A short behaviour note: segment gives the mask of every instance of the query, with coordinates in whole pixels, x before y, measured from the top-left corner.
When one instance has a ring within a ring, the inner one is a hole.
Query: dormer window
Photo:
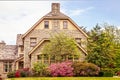
[[[68,22],[67,21],[63,21],[63,29],[67,29],[68,27]]]
[[[49,28],[49,21],[44,21],[44,28],[47,29]]]
[[[31,38],[30,39],[30,47],[34,47],[37,43],[37,38],[33,37]]]

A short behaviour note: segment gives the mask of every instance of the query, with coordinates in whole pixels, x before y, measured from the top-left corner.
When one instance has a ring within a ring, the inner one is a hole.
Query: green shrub
[[[74,75],[75,76],[95,76],[99,75],[100,68],[94,64],[90,63],[84,63],[78,62],[74,62],[72,66],[73,66],[74,70],[73,69]]]
[[[112,77],[114,75],[116,70],[112,68],[101,68],[101,72],[103,72],[103,77]]]
[[[11,71],[13,72],[8,72],[7,77],[10,78],[14,78],[15,76],[15,71]]]
[[[20,71],[22,72],[20,73],[21,77],[26,77],[27,75],[24,71]]]
[[[113,77],[113,73],[111,72],[104,72],[103,77]]]
[[[103,77],[104,73],[105,72],[100,71],[98,76],[101,77]]]
[[[113,71],[114,71],[114,75],[119,76],[120,76],[120,68],[114,68]]]
[[[47,65],[39,62],[37,63],[35,63],[33,68],[34,76],[48,76],[49,75],[49,71],[47,69]]]
[[[7,75],[8,78],[21,77],[26,77],[30,76],[31,72],[29,69],[30,68],[22,68],[24,69],[19,69],[15,71],[9,72]]]

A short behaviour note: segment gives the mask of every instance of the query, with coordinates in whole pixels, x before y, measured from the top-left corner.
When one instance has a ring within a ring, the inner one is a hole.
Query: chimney
[[[0,48],[2,48],[7,44],[3,41],[1,41],[0,44]]]
[[[51,6],[53,15],[55,15],[59,13],[60,11],[60,3],[52,3],[52,8]]]

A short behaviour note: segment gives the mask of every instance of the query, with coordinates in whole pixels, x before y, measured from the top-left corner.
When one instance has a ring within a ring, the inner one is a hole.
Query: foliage
[[[116,30],[117,30],[114,26],[108,25],[105,24],[103,28],[102,28],[98,25],[89,32],[88,47],[88,53],[89,53],[86,59],[87,59],[87,61],[95,64],[99,66],[100,67],[114,67],[115,61],[115,60],[118,61],[116,58],[117,53],[119,53],[118,56],[119,54],[119,58],[120,56],[120,49],[118,52],[118,48],[116,44],[119,44],[115,42],[120,40],[117,39],[116,41]]]
[[[36,76],[48,76],[49,74],[49,72],[47,70],[47,65],[43,63],[38,62],[34,64],[33,70],[35,74],[33,75]]]
[[[100,68],[97,66],[91,63],[84,63],[78,62],[74,62],[72,66],[74,69],[73,73],[74,71],[74,76],[97,76],[99,74]]]
[[[46,45],[43,49],[43,54],[48,54],[52,57],[50,58],[55,58],[55,62],[59,62],[63,61],[63,57],[70,55],[79,55],[80,54],[77,47],[75,40],[69,36],[66,35],[62,33],[58,33],[57,35],[51,36],[50,41],[47,45],[46,43]]]
[[[104,77],[119,76],[120,75],[119,72],[120,72],[120,68],[101,68],[99,75],[99,76]]]
[[[20,71],[18,69],[15,73],[15,77],[20,77]]]
[[[11,71],[13,72],[8,72],[7,77],[10,78],[14,78],[15,76],[15,71]]]
[[[55,63],[51,64],[48,68],[50,72],[51,75],[55,77],[62,77],[73,76],[73,69],[71,65],[72,65],[72,62],[62,62],[60,63]]]
[[[103,77],[113,77],[113,73],[111,72],[106,72],[104,71]]]
[[[102,77],[113,77],[114,73],[115,75],[114,69],[110,68],[101,68],[101,72],[103,73]]]
[[[10,72],[7,74],[8,78],[17,77],[26,77],[30,76],[30,72],[29,68],[22,68],[24,69],[20,69],[15,71]]]
[[[28,77],[30,74],[29,68],[24,68],[20,70],[20,73],[21,77]]]

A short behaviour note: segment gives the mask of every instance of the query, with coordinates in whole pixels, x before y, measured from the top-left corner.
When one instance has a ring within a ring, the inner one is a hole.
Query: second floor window
[[[37,38],[30,38],[30,47],[34,47],[35,46],[37,42]]]
[[[47,29],[49,28],[49,21],[44,21],[44,28]]]
[[[63,29],[67,29],[68,25],[67,21],[63,21]]]

